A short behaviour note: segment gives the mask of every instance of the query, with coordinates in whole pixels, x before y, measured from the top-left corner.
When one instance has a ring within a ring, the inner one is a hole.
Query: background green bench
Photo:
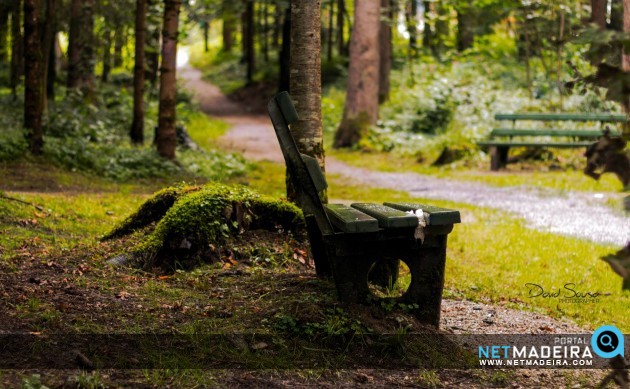
[[[602,136],[606,123],[618,124],[627,122],[626,116],[621,114],[597,113],[578,114],[556,113],[518,113],[514,114],[495,114],[495,121],[512,121],[512,127],[505,127],[495,128],[491,131],[489,139],[476,142],[481,146],[490,147],[491,163],[491,170],[495,171],[507,166],[509,149],[515,147],[564,148],[573,148],[588,147],[598,138]],[[561,127],[539,128],[516,128],[516,121],[557,122],[587,122],[598,123],[598,127],[585,129],[573,129]],[[610,129],[613,135],[620,134],[616,129]]]

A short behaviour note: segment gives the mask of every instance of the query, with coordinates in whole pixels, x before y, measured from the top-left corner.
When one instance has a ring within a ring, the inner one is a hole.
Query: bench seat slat
[[[481,146],[494,146],[517,147],[540,147],[563,148],[573,148],[588,147],[594,143],[592,142],[520,142],[498,141],[480,141],[476,143]]]
[[[547,128],[543,129],[531,129],[509,128],[496,128],[491,131],[490,136],[540,136],[563,137],[574,137],[597,138],[603,136],[603,131],[599,129],[571,130],[569,129],[551,129]],[[616,136],[620,133],[616,131],[611,131],[611,135]]]
[[[379,230],[379,226],[378,221],[374,218],[355,209],[343,204],[329,204],[325,206],[325,210],[332,224],[337,228],[346,233],[358,233],[375,232]]]
[[[379,204],[367,203],[355,203],[351,205],[353,208],[373,217],[377,220],[381,228],[399,228],[418,227],[418,220],[415,215],[411,215],[399,210]]]
[[[626,116],[621,114],[600,113],[582,114],[552,113],[516,113],[512,114],[495,114],[495,120],[516,120],[561,121],[594,121],[617,122],[626,122],[627,120]]]
[[[421,210],[425,213],[429,215],[428,221],[428,225],[438,226],[439,225],[447,225],[461,223],[461,217],[459,211],[416,203],[405,202],[401,203],[394,203],[386,202],[384,205],[404,212]]]

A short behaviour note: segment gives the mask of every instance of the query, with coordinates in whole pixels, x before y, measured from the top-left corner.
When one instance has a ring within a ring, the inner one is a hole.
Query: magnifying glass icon
[[[612,339],[610,335],[605,334],[600,337],[599,342],[604,346],[609,347],[613,347],[612,343]]]

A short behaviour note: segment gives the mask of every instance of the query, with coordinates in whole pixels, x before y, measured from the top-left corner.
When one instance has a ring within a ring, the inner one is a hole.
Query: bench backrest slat
[[[601,113],[578,114],[556,113],[516,113],[512,114],[495,114],[495,120],[523,120],[546,121],[589,121],[612,122],[627,122],[626,116],[621,114]]]
[[[305,217],[314,217],[321,232],[326,235],[334,233],[334,229],[325,211],[319,195],[320,188],[325,188],[326,184],[323,174],[319,166],[315,169],[308,157],[303,159],[288,126],[298,120],[298,116],[288,92],[281,92],[273,97],[268,104],[268,112],[272,122],[293,184],[298,194],[298,202],[303,212]]]

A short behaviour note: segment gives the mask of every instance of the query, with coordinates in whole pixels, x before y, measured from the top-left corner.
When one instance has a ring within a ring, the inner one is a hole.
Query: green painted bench
[[[491,131],[489,139],[477,142],[478,145],[490,148],[491,162],[491,170],[495,171],[507,166],[509,149],[516,147],[574,148],[588,147],[598,138],[602,136],[605,123],[626,123],[626,115],[603,113],[571,114],[562,113],[519,113],[515,114],[495,114],[495,121],[512,121],[512,127],[505,127],[495,128]],[[599,128],[583,129],[549,128],[534,129],[516,128],[516,121],[566,122],[599,122]],[[614,129],[611,134],[619,134]]]
[[[370,291],[369,281],[385,286],[398,278],[398,267],[400,260],[407,264],[411,277],[411,282],[406,292],[394,300],[410,305],[418,320],[439,327],[440,310],[444,280],[447,238],[455,223],[460,223],[460,215],[458,211],[413,203],[388,203],[382,204],[364,203],[323,205],[319,193],[328,187],[323,172],[315,159],[300,153],[288,127],[299,118],[288,93],[282,92],[272,98],[268,105],[268,111],[283,153],[289,175],[297,192],[297,201],[303,211],[317,275],[334,279],[339,298],[345,302],[368,303],[380,299]],[[417,215],[406,212],[422,210],[422,226]]]

